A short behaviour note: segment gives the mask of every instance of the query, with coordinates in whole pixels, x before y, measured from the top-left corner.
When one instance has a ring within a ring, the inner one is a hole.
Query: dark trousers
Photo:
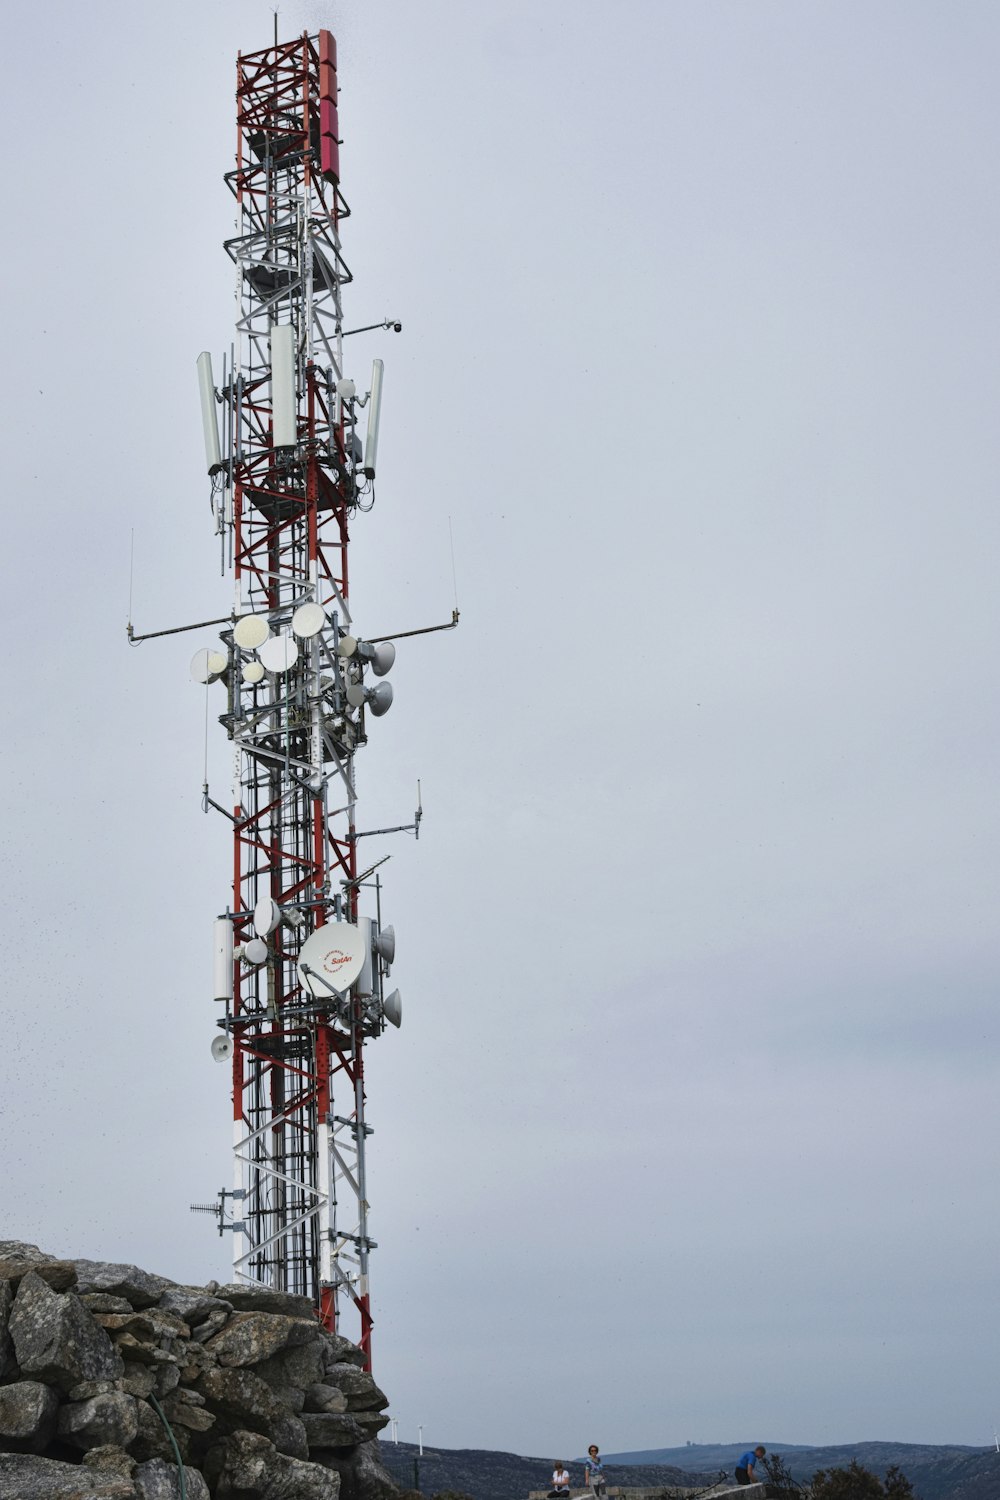
[[[738,1465],[735,1470],[735,1477],[739,1485],[747,1485],[753,1483],[748,1470],[744,1467]]]

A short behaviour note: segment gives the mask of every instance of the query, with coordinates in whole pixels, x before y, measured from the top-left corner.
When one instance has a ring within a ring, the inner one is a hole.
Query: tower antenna
[[[341,190],[336,42],[326,29],[279,44],[276,9],[274,45],[237,57],[237,162],[225,179],[237,202],[237,231],[224,247],[235,266],[239,291],[236,337],[215,387],[210,353],[199,355],[197,368],[213,527],[234,580],[231,614],[139,635],[128,625],[130,643],[221,624],[218,641],[197,651],[190,664],[231,744],[231,796],[211,797],[206,764],[201,803],[224,816],[232,842],[232,888],[214,926],[213,996],[219,1008],[211,1054],[232,1073],[233,1178],[214,1205],[194,1205],[232,1235],[234,1280],[310,1297],[323,1325],[353,1338],[371,1366],[370,1236],[366,1162],[365,1048],[402,1019],[402,997],[386,983],[395,957],[395,931],[382,922],[381,880],[370,878],[388,856],[357,861],[361,837],[419,831],[421,805],[410,824],[358,831],[355,758],[392,704],[393,641],[359,635],[348,577],[349,528],[372,504],[383,365],[375,360],[370,392],[359,393],[344,367],[342,290],[352,279],[342,249],[341,226],[350,211]],[[401,632],[406,637],[455,627],[451,624]],[[356,429],[366,420],[367,446]]]

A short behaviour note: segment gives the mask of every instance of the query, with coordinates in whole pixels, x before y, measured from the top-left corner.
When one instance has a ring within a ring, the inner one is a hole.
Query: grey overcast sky
[[[995,1354],[1000,1223],[997,1129],[997,594],[1000,451],[1000,9],[990,0],[448,0],[282,0],[281,35],[329,24],[339,41],[350,321],[400,317],[404,333],[352,341],[359,385],[376,353],[386,360],[378,503],[354,528],[353,589],[359,623],[371,634],[444,622],[458,594],[460,630],[400,648],[393,706],[357,765],[367,826],[407,821],[422,780],[423,836],[386,843],[386,916],[396,924],[405,1024],[369,1053],[376,1371],[407,1439],[553,1455],[715,1440],[991,1442],[1000,1407]],[[228,1244],[187,1207],[230,1181],[228,1075],[211,1061],[210,921],[228,900],[228,825],[201,812],[206,700],[187,674],[195,636],[127,648],[131,536],[138,631],[209,618],[230,607],[210,526],[193,362],[231,340],[232,274],[221,241],[231,232],[235,54],[270,40],[272,9],[257,0],[17,6],[5,20],[4,678],[4,1233],[61,1253],[128,1259],[181,1279],[228,1278]],[[225,738],[210,725],[210,778],[227,785]]]

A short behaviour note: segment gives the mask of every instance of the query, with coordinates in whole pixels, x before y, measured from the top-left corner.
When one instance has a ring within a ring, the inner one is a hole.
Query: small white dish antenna
[[[358,644],[357,638],[351,635],[344,635],[340,637],[337,647],[337,654],[343,658],[349,658],[355,654]]]
[[[395,957],[395,934],[393,925],[386,925],[375,935],[374,946],[377,952],[386,963],[391,965]]]
[[[398,1029],[401,1025],[402,1013],[402,1001],[400,992],[397,988],[385,1000],[383,1004],[383,1013],[386,1020]]]
[[[359,708],[363,706],[366,698],[366,691],[362,683],[351,683],[346,690],[346,697],[348,702],[352,707]]]
[[[241,672],[243,682],[251,686],[258,683],[265,677],[265,667],[258,661],[252,661],[243,665]]]
[[[255,650],[262,646],[269,638],[271,634],[270,626],[265,616],[254,614],[242,616],[237,622],[233,631],[233,636],[237,645],[246,650]]]
[[[333,999],[330,987],[342,992],[349,988],[360,975],[366,959],[365,935],[357,925],[343,922],[333,922],[315,930],[304,943],[298,957],[298,975],[305,990],[317,999]],[[302,973],[304,967],[309,969],[309,974]]]
[[[271,896],[267,895],[258,900],[254,909],[253,920],[254,928],[259,938],[265,938],[269,935],[279,926],[282,916],[281,909]]]
[[[228,658],[224,653],[208,648],[203,648],[193,655],[190,666],[190,674],[193,680],[202,684],[209,684],[219,679],[225,671],[228,664]]]
[[[337,393],[342,401],[348,401],[353,399],[356,393],[356,387],[353,379],[347,378],[343,378],[337,381],[336,387]]]
[[[374,648],[371,663],[373,673],[377,676],[382,677],[390,670],[394,663],[396,655],[396,649],[394,643],[386,641],[378,643]]]
[[[243,948],[243,957],[246,962],[255,966],[262,964],[267,960],[268,954],[267,944],[261,938],[257,937],[246,943]]]
[[[216,1062],[221,1063],[228,1061],[232,1057],[234,1050],[234,1044],[230,1036],[221,1034],[213,1039],[211,1045],[211,1055]]]
[[[294,634],[300,638],[307,639],[314,637],[322,631],[327,622],[326,614],[322,606],[315,602],[308,602],[298,607],[292,616],[291,627]]]
[[[297,662],[299,655],[299,647],[293,636],[286,632],[268,639],[259,649],[259,657],[267,671],[276,674],[281,674],[291,669]]]

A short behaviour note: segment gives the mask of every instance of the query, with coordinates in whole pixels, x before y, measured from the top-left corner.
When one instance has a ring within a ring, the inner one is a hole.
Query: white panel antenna
[[[374,923],[372,919],[365,917],[359,917],[358,925],[364,937],[365,949],[364,960],[359,974],[354,982],[354,990],[359,997],[368,998],[373,994],[374,988],[373,935]]]
[[[294,447],[297,441],[295,362],[295,328],[289,324],[275,324],[271,330],[271,386],[273,417],[273,443],[275,448]]]
[[[218,918],[214,923],[213,935],[214,939],[213,956],[214,985],[213,996],[217,1001],[231,1001],[233,997],[233,973],[234,951],[233,928],[232,922],[225,918]]]
[[[214,475],[224,467],[221,451],[216,410],[216,399],[210,352],[202,352],[198,357],[197,362],[207,471],[209,475]]]
[[[366,479],[373,480],[375,476],[378,441],[384,364],[382,360],[376,358],[373,363],[369,410],[363,468]]]

